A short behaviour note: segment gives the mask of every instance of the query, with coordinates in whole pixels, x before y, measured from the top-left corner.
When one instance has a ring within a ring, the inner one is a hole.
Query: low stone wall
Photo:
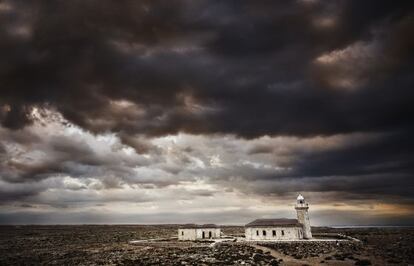
[[[325,239],[327,238],[332,239],[344,239],[353,241],[360,242],[360,240],[356,238],[344,234],[336,233],[315,233],[313,234],[314,238],[318,238]]]

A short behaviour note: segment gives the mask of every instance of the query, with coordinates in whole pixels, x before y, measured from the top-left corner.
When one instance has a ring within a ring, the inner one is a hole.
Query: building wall
[[[296,208],[297,212],[297,216],[299,223],[303,223],[304,237],[305,238],[309,239],[312,238],[310,222],[309,218],[308,209],[306,208],[298,208],[298,207]]]
[[[197,239],[204,239],[215,238],[220,238],[220,234],[221,230],[218,228],[198,228],[197,231]],[[204,238],[203,237],[203,231],[204,233]],[[209,232],[210,234],[211,232],[211,238],[210,236]]]
[[[196,238],[197,234],[196,229],[178,229],[178,239],[181,240],[196,240]]]
[[[178,239],[181,240],[198,240],[207,239],[220,238],[221,230],[220,228],[190,228],[188,229],[178,229]],[[203,231],[204,233],[204,238],[203,235]],[[211,232],[211,236],[210,238],[210,234]]]
[[[303,238],[303,233],[302,228],[298,227],[246,227],[245,230],[245,236],[246,240],[253,240],[257,241],[264,240],[295,240]],[[273,231],[275,231],[276,235],[273,235]],[[267,232],[264,236],[263,231]]]

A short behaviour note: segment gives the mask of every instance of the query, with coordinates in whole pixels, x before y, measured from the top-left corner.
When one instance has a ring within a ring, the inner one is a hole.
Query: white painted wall
[[[196,238],[197,233],[195,228],[193,229],[178,229],[178,239],[181,240],[195,240]]]
[[[302,224],[303,226],[303,230],[304,238],[308,239],[312,238],[311,228],[308,211],[309,207],[308,203],[306,202],[304,198],[300,194],[301,198],[300,199],[299,195],[296,203],[295,208],[297,212],[297,216],[298,222]]]
[[[303,226],[304,234],[304,238],[308,239],[312,238],[311,229],[308,211],[308,208],[300,208],[296,207],[297,212],[297,216],[299,223],[301,223]]]
[[[196,240],[220,238],[221,233],[221,229],[219,228],[187,228],[189,229],[183,228],[185,229],[178,229],[178,239],[181,240]],[[204,238],[203,235],[203,231],[204,233]]]
[[[245,230],[245,236],[246,240],[252,240],[256,241],[265,240],[288,240],[303,239],[303,232],[302,228],[298,227],[246,227]],[[272,235],[275,230],[276,236]],[[267,232],[264,236],[263,231]]]
[[[222,231],[218,228],[198,228],[197,230],[196,228],[197,234],[197,239],[203,239],[216,238],[220,238],[220,231]],[[203,231],[204,233],[204,238],[203,235]],[[211,232],[211,236],[210,238],[210,234]]]

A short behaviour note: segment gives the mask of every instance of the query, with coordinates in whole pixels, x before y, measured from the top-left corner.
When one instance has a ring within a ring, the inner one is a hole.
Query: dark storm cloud
[[[4,1],[0,1],[0,161],[1,202],[25,200],[44,203],[49,199],[40,199],[50,187],[65,190],[61,204],[72,197],[78,197],[79,201],[99,201],[84,191],[116,190],[128,186],[154,190],[202,180],[208,185],[214,184],[256,195],[290,197],[299,190],[324,194],[333,192],[331,197],[338,201],[383,198],[384,202],[412,202],[414,153],[412,108],[413,104],[414,9],[412,1],[266,1],[187,1],[181,0],[157,1]],[[190,133],[183,138],[199,135],[200,139],[179,147],[163,142],[156,144],[155,137],[179,133]],[[182,200],[192,199],[197,194],[206,197],[214,196],[214,190],[180,190]],[[307,145],[319,135],[321,143],[330,143],[330,137],[343,136],[336,145]],[[99,143],[89,132],[117,140]],[[58,131],[84,129],[80,134],[60,136]],[[35,128],[39,124],[52,126],[53,134]],[[49,184],[56,176],[68,182]],[[276,137],[268,141],[260,141],[262,136]],[[363,139],[353,138],[353,134],[364,134]]]
[[[2,146],[4,145],[0,143],[0,156],[1,156],[6,153],[6,150],[4,146]]]
[[[159,149],[151,144],[150,142],[139,136],[132,136],[128,134],[125,134],[121,132],[118,136],[123,144],[127,145],[132,148],[139,154],[143,154],[151,152],[158,152],[159,154]]]
[[[315,147],[310,148],[304,147],[285,148],[273,143],[257,143],[248,148],[247,155],[269,154],[278,155],[278,165],[285,167],[294,167],[289,173],[284,172],[279,176],[292,177],[314,177],[338,175],[348,176],[357,175],[363,175],[372,173],[385,174],[383,173],[408,174],[414,172],[414,158],[412,152],[414,148],[414,143],[411,130],[407,130],[367,135],[362,137],[353,137],[345,138],[342,144],[331,148]],[[283,158],[287,158],[284,163]],[[270,174],[269,178],[273,178]]]
[[[406,126],[413,121],[405,112],[409,109],[412,92],[411,62],[413,42],[410,34],[406,34],[413,24],[411,4],[407,2],[395,4],[385,1],[338,1],[309,3],[305,1],[276,2],[230,1],[171,1],[167,3],[155,1],[125,1],[121,3],[110,1],[33,2],[13,1],[8,3],[10,8],[1,12],[0,17],[2,24],[0,50],[2,61],[0,66],[1,84],[1,101],[8,109],[1,114],[3,125],[10,128],[19,128],[29,123],[31,106],[51,105],[72,122],[94,132],[119,131],[152,135],[160,135],[182,131],[196,133],[229,133],[249,137],[280,134],[309,135],[387,129]],[[324,80],[332,73],[319,66],[313,67],[314,60],[322,54],[345,48],[358,41],[377,42],[384,50],[385,71],[391,73],[382,85],[368,83],[363,89],[350,94],[339,91],[332,91]],[[124,99],[138,106],[138,112],[127,112],[114,108],[113,101]],[[377,35],[374,30],[386,32]],[[333,20],[326,26],[325,20]]]
[[[236,143],[240,148],[244,147],[245,153],[234,152],[236,162],[231,160],[222,162],[225,166],[221,168],[206,169],[203,175],[211,177],[211,182],[222,184],[228,187],[232,187],[248,193],[256,193],[262,195],[272,195],[292,197],[292,193],[300,191],[324,193],[329,192],[335,192],[334,196],[337,201],[362,198],[390,201],[396,198],[401,202],[405,201],[413,203],[414,198],[411,192],[414,185],[412,178],[414,170],[412,135],[405,131],[379,134],[360,134],[329,138],[315,138],[310,140],[292,139],[279,139],[266,138],[254,141]]]
[[[17,201],[22,200],[38,195],[38,193],[42,192],[42,191],[46,190],[46,188],[42,188],[38,186],[30,186],[30,185],[22,187],[14,188],[10,186],[4,187],[4,185],[0,186],[0,206],[5,203],[12,201]]]
[[[114,145],[99,150],[99,146],[103,143],[96,142],[90,143],[86,137],[80,135],[76,135],[71,137],[60,135],[64,127],[57,127],[55,134],[47,134],[48,129],[44,129],[40,133],[28,128],[24,130],[13,131],[5,129],[0,129],[0,180],[6,181],[10,183],[21,183],[39,181],[52,177],[61,176],[61,177],[68,176],[80,178],[100,176],[103,188],[110,188],[119,187],[120,183],[129,176],[135,175],[132,168],[151,164],[147,159],[137,156],[121,156],[116,152],[123,147]],[[95,145],[93,148],[89,145]],[[155,158],[152,162],[156,162]]]
[[[261,179],[260,173],[256,173],[257,178],[249,182],[247,187],[245,180],[238,178],[234,178],[230,181],[233,182],[233,187],[250,194],[258,194],[270,196],[277,196],[278,199],[285,199],[294,198],[294,194],[299,191],[304,191],[307,193],[317,192],[325,195],[322,199],[318,201],[312,198],[313,203],[324,203],[331,201],[336,203],[345,202],[351,203],[358,202],[363,202],[367,200],[374,200],[377,202],[400,204],[405,203],[410,204],[414,204],[414,199],[411,192],[414,185],[411,175],[392,174],[351,176],[325,176],[309,178],[305,177],[299,178],[283,178]],[[222,184],[230,185],[222,181],[221,181]]]
[[[412,136],[412,131],[391,133],[370,139],[365,143],[349,144],[344,147],[327,151],[306,153],[302,155],[295,165],[298,170],[297,176],[302,176],[304,175],[311,176],[348,175],[348,176],[375,173],[388,173],[399,174],[397,173],[409,174],[414,172],[414,158],[412,152],[414,148],[414,142]]]

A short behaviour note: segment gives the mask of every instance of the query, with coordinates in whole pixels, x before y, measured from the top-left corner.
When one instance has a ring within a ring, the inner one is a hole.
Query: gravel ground
[[[175,237],[177,230],[177,225],[154,225],[150,226],[124,225],[84,225],[80,226],[0,226],[0,265],[123,265],[298,265],[290,263],[296,259],[309,264],[342,265],[406,265],[414,263],[414,228],[341,229],[319,228],[313,229],[315,233],[343,233],[361,239],[362,243],[350,242],[341,242],[339,246],[335,242],[313,243],[264,243],[266,247],[274,250],[273,256],[269,253],[244,243],[220,243],[211,248],[209,242],[182,242],[172,239],[168,241],[153,241],[134,244],[127,243],[132,240]],[[239,235],[243,233],[243,227],[224,227],[224,234]],[[280,257],[274,256],[280,253]]]

